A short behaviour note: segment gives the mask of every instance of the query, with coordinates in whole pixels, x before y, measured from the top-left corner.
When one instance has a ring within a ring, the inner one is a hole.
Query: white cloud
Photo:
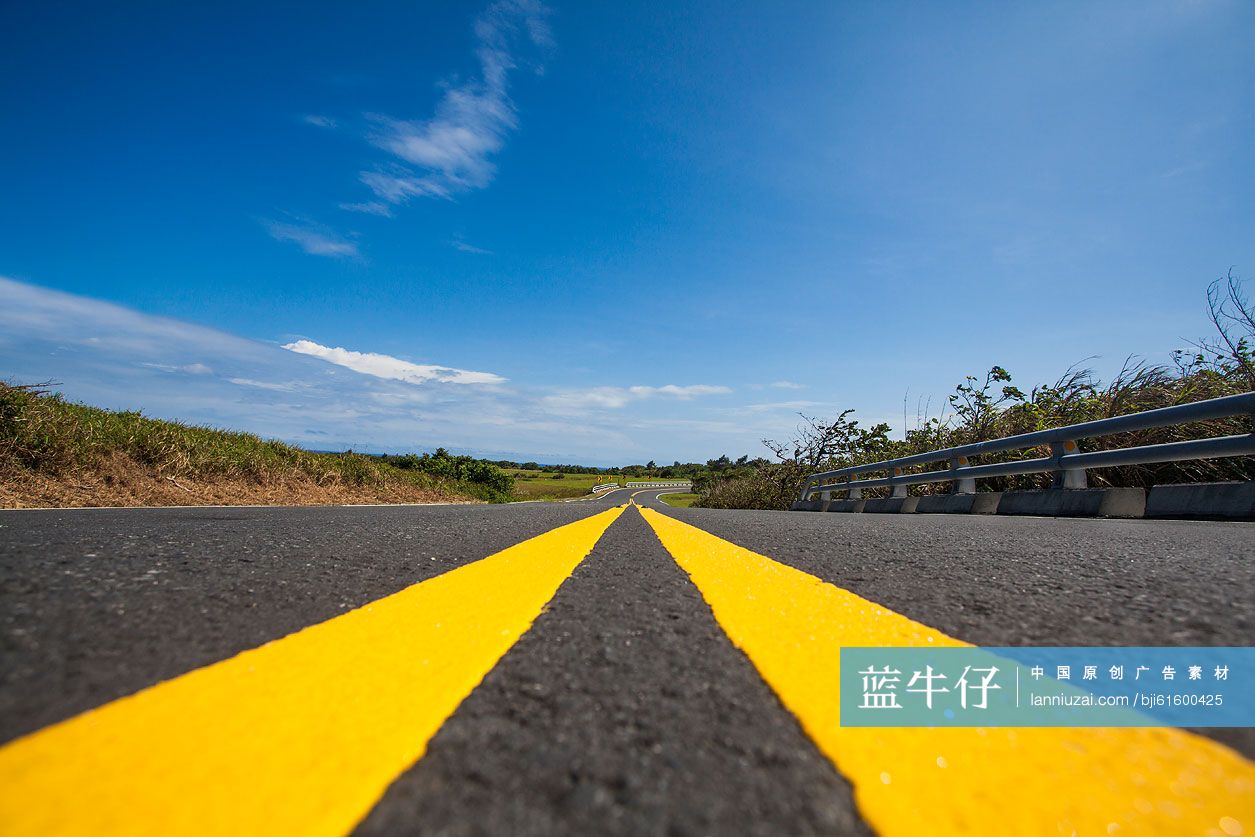
[[[345,239],[330,231],[312,224],[301,224],[267,221],[263,222],[271,236],[278,241],[288,241],[296,243],[308,254],[335,257],[355,257],[359,256],[357,243]]]
[[[450,244],[458,251],[470,254],[483,255],[493,255],[492,251],[469,244],[460,239],[455,239]]]
[[[332,129],[338,126],[337,120],[326,116],[314,114],[310,114],[303,117],[303,121],[308,124],[321,128]]]
[[[760,438],[780,435],[781,417],[733,415],[720,406],[727,388],[703,384],[597,388],[564,392],[538,381],[502,383],[502,376],[436,366],[424,367],[380,355],[382,366],[369,375],[321,357],[178,320],[153,316],[105,302],[0,277],[0,378],[19,383],[53,382],[66,398],[112,409],[139,409],[152,416],[245,431],[326,450],[343,449],[402,452],[444,446],[451,450],[525,461],[619,464],[631,461],[703,460],[726,452],[755,452]],[[423,386],[411,383],[414,367]]]
[[[309,340],[304,339],[283,345],[284,349],[318,358],[348,368],[366,375],[418,384],[434,381],[455,384],[503,384],[507,379],[493,373],[472,371],[432,365],[419,365],[384,354],[358,352],[336,347],[326,347]]]
[[[517,48],[523,39],[544,50],[553,43],[546,19],[548,10],[536,0],[500,0],[490,5],[475,23],[479,76],[467,82],[448,85],[430,120],[401,120],[383,115],[370,115],[376,127],[369,140],[407,164],[384,171],[363,172],[360,179],[379,198],[390,203],[402,203],[412,197],[447,198],[455,192],[486,187],[496,173],[492,157],[502,150],[507,134],[518,126],[517,112],[508,92],[509,74],[518,67]]]
[[[598,387],[569,391],[547,396],[542,401],[543,405],[558,412],[577,412],[592,408],[619,409],[632,402],[662,396],[683,400],[689,400],[699,396],[726,394],[733,392],[729,387],[713,385],[691,385],[687,386],[665,385],[664,386]]]
[[[202,363],[194,363],[183,365],[174,365],[155,363],[143,363],[144,366],[172,373],[176,372],[195,375],[208,375],[213,374],[213,369]]]
[[[727,412],[731,414],[758,414],[782,412],[790,412],[817,407],[826,407],[831,406],[821,402],[802,400],[793,401],[751,404],[738,407],[728,408]]]
[[[358,203],[340,203],[339,208],[346,211],[375,215],[383,217],[392,217],[392,211],[386,204],[376,201],[370,201]]]
[[[629,387],[629,391],[634,395],[641,398],[646,398],[658,395],[666,395],[686,400],[698,396],[724,394],[732,393],[731,389],[725,386],[711,385],[691,385],[687,386],[665,385],[660,387],[638,386]]]
[[[360,180],[381,200],[394,204],[403,203],[411,197],[426,197],[451,198],[449,189],[430,177],[417,177],[405,171],[398,172],[394,169],[389,172],[374,171],[360,173]]]
[[[232,384],[279,392],[296,392],[301,388],[299,384],[293,383],[278,383],[268,382],[244,378],[233,377],[225,380]]]
[[[770,384],[770,387],[774,388],[795,390],[804,388],[803,385],[786,380],[779,380]]]

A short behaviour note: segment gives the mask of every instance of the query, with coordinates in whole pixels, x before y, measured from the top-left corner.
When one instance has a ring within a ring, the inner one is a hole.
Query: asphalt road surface
[[[1255,524],[919,515],[863,515],[670,509],[650,489],[627,508],[628,490],[584,502],[404,507],[235,508],[3,511],[0,518],[0,816],[15,832],[166,833],[169,811],[221,792],[211,811],[193,812],[205,831],[400,834],[727,834],[910,833],[921,788],[940,788],[933,832],[979,831],[972,811],[1023,793],[1032,812],[1060,793],[1058,783],[1032,788],[999,776],[1006,764],[975,763],[965,775],[954,762],[967,745],[950,738],[937,777],[866,767],[858,739],[826,739],[799,690],[770,671],[771,641],[789,645],[788,627],[755,627],[719,602],[719,567],[742,560],[736,546],[764,557],[764,591],[777,563],[849,592],[887,610],[881,623],[917,625],[977,645],[1250,645],[1255,623]],[[1084,809],[1133,826],[1216,834],[1255,833],[1255,739],[1250,730],[1200,730],[1157,737],[1063,742],[1091,775],[1090,800],[1048,822],[1026,815],[1026,833],[1057,833],[1066,821],[1086,834]],[[1032,775],[1049,774],[1056,730],[1007,744]],[[408,686],[392,696],[388,679],[420,658],[422,670],[404,682],[432,691],[422,719],[406,713]],[[570,567],[533,571],[535,556],[509,549],[534,538],[538,555],[571,553]],[[422,626],[423,649],[403,644],[412,620],[442,610]],[[897,765],[886,741],[878,738],[873,757]],[[497,645],[460,644],[469,634],[501,637]],[[402,748],[398,732],[426,725]],[[143,778],[147,762],[164,759],[153,778]],[[469,574],[478,565],[501,591]],[[345,754],[361,741],[365,765]],[[286,699],[290,714],[265,714]],[[1126,756],[1100,757],[1108,743]],[[357,668],[338,662],[362,652]]]

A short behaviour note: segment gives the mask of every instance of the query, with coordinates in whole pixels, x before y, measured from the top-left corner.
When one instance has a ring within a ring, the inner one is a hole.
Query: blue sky
[[[1245,277],[1255,262],[1255,7],[1248,2],[1013,3],[489,3],[485,4],[22,4],[4,9],[0,47],[0,378],[56,381],[71,399],[256,432],[315,447],[387,450],[446,447],[503,456],[603,463],[765,453],[758,440],[789,435],[799,411],[826,416],[846,407],[901,428],[904,399],[940,402],[961,377],[1001,363],[1024,385],[1050,379],[1081,359],[1108,373],[1132,353],[1156,362],[1207,330],[1203,288],[1232,265]]]

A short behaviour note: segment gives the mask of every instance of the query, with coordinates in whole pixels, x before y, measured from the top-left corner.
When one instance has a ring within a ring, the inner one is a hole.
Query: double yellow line
[[[12,742],[0,751],[0,833],[17,835],[204,834],[343,835],[367,814],[393,780],[423,756],[429,739],[519,638],[625,507],[618,507],[552,531],[299,632],[139,692]]]
[[[393,780],[421,758],[431,737],[532,623],[626,505],[565,526],[300,632],[137,693],[15,741],[0,750],[0,832],[17,834],[347,833],[367,814]],[[1255,831],[1255,766],[1236,753],[1208,739],[1175,730],[852,729],[839,727],[839,659],[841,646],[962,645],[960,641],[816,578],[649,509],[638,507],[663,544],[696,585],[724,631],[749,659],[825,755],[852,784],[861,813],[876,830],[888,834],[1068,834],[1187,833],[1228,835]]]
[[[861,815],[880,833],[899,835],[996,834],[1165,834],[1230,835],[1255,833],[1255,767],[1241,755],[1209,739],[1174,729],[988,729],[852,728],[839,726],[839,665],[842,646],[952,646],[968,644],[814,577],[644,507],[641,511],[666,548],[695,583],[729,638],[744,652],[815,743],[852,784]]]

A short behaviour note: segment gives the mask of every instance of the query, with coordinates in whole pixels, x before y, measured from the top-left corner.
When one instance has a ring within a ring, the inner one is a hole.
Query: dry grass
[[[399,503],[463,501],[479,497],[479,487],[394,468],[375,458],[354,454],[317,454],[251,435],[152,419],[135,412],[115,412],[72,403],[34,387],[0,384],[0,507],[189,505]]]

